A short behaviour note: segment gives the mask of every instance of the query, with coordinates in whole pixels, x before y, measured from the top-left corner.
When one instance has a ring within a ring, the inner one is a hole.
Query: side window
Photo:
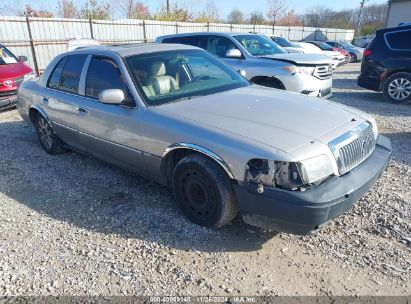
[[[99,94],[104,90],[109,89],[119,89],[123,91],[125,96],[125,101],[130,105],[134,105],[134,102],[128,89],[125,80],[121,74],[116,63],[112,60],[108,58],[102,57],[93,57],[90,62],[90,63],[86,79],[85,90],[85,96],[93,98],[98,99]]]
[[[67,59],[67,57],[63,57],[57,64],[52,72],[47,84],[47,87],[49,87],[53,89],[58,89],[59,87],[60,80],[63,67]]]
[[[63,91],[77,94],[78,92],[81,73],[84,63],[88,55],[84,55],[72,55],[68,56],[66,61],[62,70],[58,88]]]
[[[221,58],[226,58],[226,54],[228,50],[233,49],[238,49],[236,45],[231,41],[228,39],[224,37],[215,36],[211,36],[208,40],[207,50]]]
[[[176,37],[172,38],[172,42],[168,42],[171,43],[177,43],[189,45],[194,46],[201,47],[201,36],[182,36],[180,37]]]
[[[387,33],[386,36],[387,41],[390,48],[400,50],[411,50],[411,30],[402,30],[404,31],[400,31],[391,33]]]

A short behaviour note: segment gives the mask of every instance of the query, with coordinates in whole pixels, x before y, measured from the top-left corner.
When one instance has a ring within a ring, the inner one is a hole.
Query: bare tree
[[[78,11],[76,7],[73,2],[74,1],[68,0],[59,0],[58,3],[58,16],[64,18],[74,18],[78,17]]]
[[[110,13],[110,6],[107,2],[103,3],[100,3],[96,0],[87,0],[83,6],[80,11],[80,17],[86,19],[104,19],[102,20],[110,19],[111,14]]]
[[[37,10],[33,8],[32,7],[31,5],[27,4],[26,3],[26,7],[23,13],[23,16],[28,17],[38,17],[51,18],[53,17],[53,13],[49,11],[45,10]]]
[[[267,16],[271,24],[275,25],[278,20],[286,13],[287,9],[284,0],[268,0],[268,11]]]
[[[233,9],[229,14],[227,17],[227,22],[233,24],[240,24],[244,23],[244,15],[241,11],[237,9]]]
[[[129,19],[133,18],[138,19],[149,19],[150,17],[150,13],[149,8],[145,4],[140,1],[132,0],[120,0],[118,4],[120,8],[123,12],[125,16]]]
[[[152,15],[153,19],[161,21],[169,21],[184,22],[188,22],[193,20],[193,15],[191,11],[187,8],[183,6],[176,3],[174,5],[170,7],[168,12],[166,5],[165,7],[164,4],[157,12]]]
[[[289,26],[302,26],[303,24],[303,23],[300,17],[295,13],[294,9],[291,9],[281,17],[278,21],[278,22],[280,25]]]
[[[204,10],[202,10],[194,20],[196,22],[200,22],[204,23],[209,22],[217,22],[220,20],[219,11],[214,1],[212,0],[207,0],[206,3]]]
[[[266,21],[264,15],[261,11],[255,11],[250,14],[250,18],[249,20],[250,24],[259,25],[264,24]]]

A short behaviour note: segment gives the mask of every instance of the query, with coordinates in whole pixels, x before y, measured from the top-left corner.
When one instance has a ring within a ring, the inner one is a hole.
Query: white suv
[[[330,97],[332,86],[332,62],[327,56],[320,54],[305,54],[289,53],[275,43],[267,37],[263,35],[243,33],[207,33],[196,33],[161,36],[156,39],[156,43],[176,43],[192,45],[202,48],[218,56],[226,63],[238,71],[242,71],[244,76],[252,82],[264,86],[296,92],[315,97]]]

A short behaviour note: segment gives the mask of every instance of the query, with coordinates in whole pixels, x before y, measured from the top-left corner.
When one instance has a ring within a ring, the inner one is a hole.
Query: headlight
[[[318,156],[298,162],[273,161],[269,160],[254,159],[249,161],[247,165],[246,177],[246,181],[251,181],[270,187],[275,187],[284,188],[290,190],[301,190],[320,183],[325,179],[333,174],[333,168],[328,156],[324,155]]]
[[[314,67],[309,67],[301,66],[289,65],[291,66],[286,66],[282,68],[284,70],[289,72],[293,74],[299,73],[308,75],[312,75],[315,69]]]
[[[286,71],[291,73],[292,74],[298,73],[299,72],[299,68],[297,66],[293,65],[288,65],[290,66],[285,66],[281,68]]]
[[[35,78],[37,77],[35,73],[33,71],[29,73],[24,75],[24,81],[30,80]]]

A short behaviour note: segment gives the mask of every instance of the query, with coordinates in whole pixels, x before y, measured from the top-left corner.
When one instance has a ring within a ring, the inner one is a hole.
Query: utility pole
[[[170,0],[166,0],[166,4],[167,14],[170,14]]]
[[[356,31],[358,36],[360,35],[361,25],[362,14],[364,6],[364,5],[367,0],[362,0],[360,5],[360,9],[359,11],[357,23],[356,27]]]

